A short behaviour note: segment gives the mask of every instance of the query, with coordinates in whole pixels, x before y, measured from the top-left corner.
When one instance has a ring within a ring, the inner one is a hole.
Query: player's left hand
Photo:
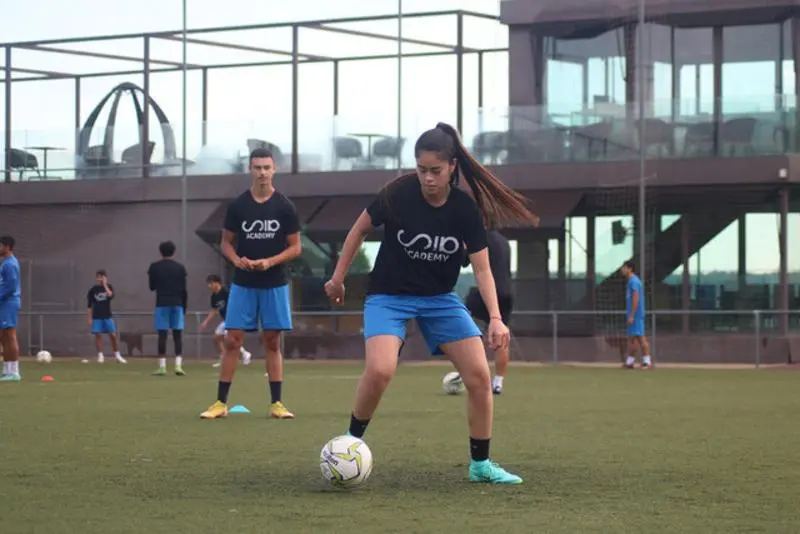
[[[254,270],[265,271],[271,268],[272,266],[271,262],[269,258],[264,258],[266,259],[262,259],[254,261]]]
[[[332,279],[325,283],[324,288],[326,294],[335,304],[340,305],[343,303],[345,295],[345,287],[343,283],[335,281]]]
[[[628,326],[629,325],[632,325],[634,321],[634,319],[633,317],[629,317],[627,321]]]
[[[492,318],[489,323],[487,332],[488,342],[493,351],[499,348],[504,348],[508,346],[510,341],[510,332],[507,326],[500,319]]]

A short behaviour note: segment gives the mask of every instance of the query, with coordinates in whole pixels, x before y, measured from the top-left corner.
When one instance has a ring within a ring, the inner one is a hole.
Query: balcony
[[[258,146],[271,147],[282,172],[291,172],[295,152],[297,173],[408,168],[414,168],[413,143],[419,134],[441,120],[456,122],[453,108],[443,113],[407,114],[401,115],[401,135],[397,134],[396,108],[385,114],[369,113],[325,117],[301,114],[294,148],[290,119],[281,116],[280,106],[273,120],[186,122],[185,137],[181,126],[154,116],[148,144],[140,143],[141,129],[136,123],[76,130],[13,130],[10,135],[12,152],[7,176],[10,181],[59,180],[181,176],[185,161],[186,175],[220,175],[245,173],[249,151]],[[581,111],[559,112],[559,106],[469,110],[462,112],[462,130],[464,141],[482,162],[495,165],[542,163],[597,162],[639,159],[642,142],[646,159],[730,157],[794,153],[798,151],[798,126],[795,100],[768,95],[742,103],[724,102],[725,113],[716,120],[712,113],[690,112],[675,115],[657,112],[661,109],[673,109],[672,103],[655,102],[645,107],[654,111],[643,121],[639,120],[637,106],[603,104]],[[694,110],[713,109],[713,103],[682,102],[679,109]],[[181,140],[186,138],[185,159]]]

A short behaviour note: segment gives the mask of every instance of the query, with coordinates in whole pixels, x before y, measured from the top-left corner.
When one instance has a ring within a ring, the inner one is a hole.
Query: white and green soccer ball
[[[335,487],[342,488],[354,488],[360,486],[367,480],[371,473],[373,465],[373,460],[371,451],[365,442],[361,439],[346,435],[342,435],[331,439],[322,449],[320,455],[320,467],[323,478]]]
[[[442,385],[444,392],[448,395],[457,395],[463,392],[465,388],[463,381],[458,372],[449,372],[444,377],[442,381]]]
[[[40,363],[50,363],[52,360],[52,356],[50,352],[45,350],[42,350],[37,353],[36,357],[36,361]]]

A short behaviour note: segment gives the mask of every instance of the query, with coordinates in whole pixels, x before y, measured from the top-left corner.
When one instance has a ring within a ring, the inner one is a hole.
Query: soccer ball
[[[445,393],[449,395],[457,395],[464,391],[465,387],[463,381],[458,372],[453,371],[446,374],[442,381],[442,386]]]
[[[52,360],[52,356],[50,352],[43,350],[44,351],[39,351],[36,356],[36,358],[37,362],[42,363],[50,363]]]
[[[320,455],[320,467],[323,478],[337,488],[354,488],[359,486],[367,480],[371,473],[373,465],[372,453],[366,443],[361,439],[346,435],[342,435],[331,439],[322,449]]]

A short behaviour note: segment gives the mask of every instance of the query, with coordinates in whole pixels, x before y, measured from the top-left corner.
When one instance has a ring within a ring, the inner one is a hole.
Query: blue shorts
[[[109,334],[116,333],[116,328],[114,320],[111,317],[106,319],[93,319],[92,323],[91,334]]]
[[[180,306],[172,306],[170,307],[157,307],[154,314],[155,324],[155,329],[158,331],[175,330],[184,330],[184,308]]]
[[[235,330],[250,332],[258,331],[259,324],[262,330],[271,331],[283,331],[293,329],[288,285],[284,285],[265,289],[244,287],[232,284],[229,295],[225,323],[225,327],[228,331]]]
[[[21,302],[17,300],[13,300],[0,303],[0,330],[5,330],[16,329],[18,322],[19,313],[21,306]]]
[[[645,322],[643,318],[635,318],[632,324],[627,325],[627,329],[626,329],[628,337],[641,337],[645,335]]]
[[[371,295],[365,300],[364,311],[364,339],[380,335],[392,335],[405,341],[408,320],[415,319],[431,354],[442,355],[440,345],[473,337],[480,337],[481,333],[464,304],[455,292],[433,296],[386,295]]]

